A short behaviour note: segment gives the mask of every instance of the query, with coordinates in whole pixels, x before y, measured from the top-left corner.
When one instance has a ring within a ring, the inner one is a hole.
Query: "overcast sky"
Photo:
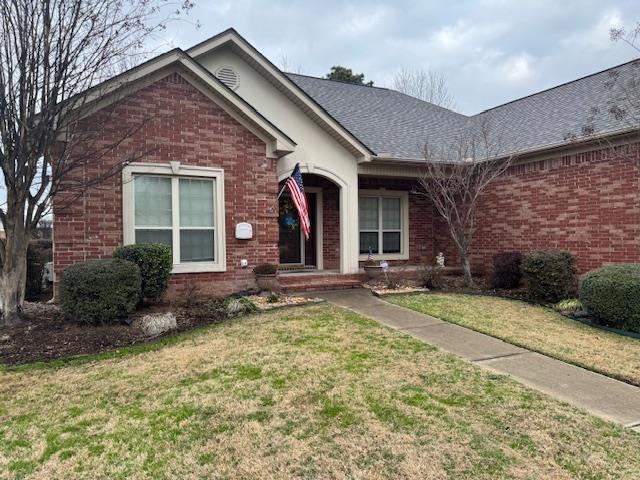
[[[332,65],[341,64],[363,73],[378,86],[391,86],[394,73],[402,66],[425,69],[431,68],[444,75],[462,113],[473,114],[485,109],[630,60],[636,56],[630,47],[609,41],[610,26],[631,25],[640,19],[639,0],[519,0],[392,1],[386,2],[325,0],[321,2],[268,0],[195,0],[196,6],[189,16],[202,24],[199,30],[184,22],[172,24],[165,33],[166,46],[188,47],[229,27],[234,27],[261,52],[279,66],[283,55],[288,59],[289,69],[313,76],[324,76]]]

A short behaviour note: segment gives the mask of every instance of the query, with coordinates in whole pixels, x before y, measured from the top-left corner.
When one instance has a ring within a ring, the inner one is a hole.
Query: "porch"
[[[296,209],[286,189],[279,200],[279,267],[283,284],[302,290],[304,282],[319,286],[329,284],[346,287],[366,280],[362,267],[369,257],[376,261],[387,261],[392,268],[414,277],[417,266],[426,263],[433,264],[440,243],[445,246],[446,237],[437,238],[436,232],[440,230],[431,204],[422,196],[414,193],[418,187],[416,179],[359,175],[353,200],[344,202],[344,187],[318,174],[303,173],[303,181],[308,201],[311,229],[309,240],[304,238]],[[343,238],[346,233],[349,239]]]

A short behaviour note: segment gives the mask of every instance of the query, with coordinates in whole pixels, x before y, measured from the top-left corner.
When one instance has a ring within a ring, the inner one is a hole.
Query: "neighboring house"
[[[518,161],[489,189],[480,206],[472,256],[475,270],[488,270],[492,255],[499,251],[562,248],[576,253],[580,272],[610,262],[640,262],[640,176],[637,158],[602,158],[600,137],[615,145],[637,141],[637,131],[608,114],[589,119],[597,111],[606,112],[620,93],[607,70],[468,117],[385,88],[359,86],[281,72],[232,28],[187,50],[175,49],[113,79],[113,107],[102,133],[105,144],[150,114],[154,118],[117,149],[155,147],[151,153],[69,207],[55,212],[54,257],[56,273],[77,261],[111,256],[114,247],[127,243],[155,241],[173,245],[174,263],[171,291],[175,296],[196,285],[202,293],[220,295],[254,286],[253,265],[268,262],[282,265],[284,283],[291,285],[347,285],[360,279],[360,267],[371,248],[376,259],[386,259],[393,265],[416,265],[444,251],[450,266],[457,256],[445,226],[427,199],[414,193],[421,170],[423,142],[449,142],[464,129],[488,117],[499,131],[504,155],[518,153]],[[277,202],[279,188],[299,161],[311,209],[312,237],[304,242],[289,198],[285,195]],[[635,76],[640,70],[635,62],[616,67],[616,76],[622,80]],[[91,166],[96,172],[107,171],[116,159],[116,152]],[[236,239],[236,225],[245,222],[252,225],[251,239]],[[593,135],[588,139],[573,138],[589,121]],[[102,121],[99,110],[92,121]]]

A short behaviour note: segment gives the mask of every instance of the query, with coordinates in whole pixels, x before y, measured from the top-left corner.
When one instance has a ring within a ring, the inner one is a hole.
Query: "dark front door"
[[[316,233],[317,229],[316,222],[316,217],[317,193],[307,193],[307,200],[309,211],[309,216],[311,228],[310,232],[309,239],[304,241],[304,251],[305,266],[310,266],[317,267],[316,243]],[[302,233],[302,239],[304,240],[304,236]]]
[[[316,225],[316,207],[317,199],[315,193],[306,193],[309,210],[309,216],[311,225],[310,240],[305,240],[304,235],[300,227],[300,219],[294,204],[289,194],[285,191],[280,198],[279,203],[279,241],[280,263],[284,265],[317,266],[316,237],[315,239]]]

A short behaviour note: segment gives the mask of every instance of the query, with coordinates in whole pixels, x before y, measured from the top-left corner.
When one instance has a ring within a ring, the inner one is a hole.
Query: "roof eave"
[[[241,97],[225,85],[210,72],[195,61],[190,56],[180,49],[174,49],[89,89],[73,98],[82,101],[80,107],[86,110],[82,116],[89,115],[118,99],[126,97],[130,92],[127,87],[154,75],[158,75],[167,69],[175,68],[188,74],[198,81],[224,103],[227,109],[231,109],[237,114],[259,130],[263,139],[268,145],[268,156],[279,157],[295,151],[297,143],[262,115],[252,106]],[[71,107],[75,108],[72,101],[68,101]]]

